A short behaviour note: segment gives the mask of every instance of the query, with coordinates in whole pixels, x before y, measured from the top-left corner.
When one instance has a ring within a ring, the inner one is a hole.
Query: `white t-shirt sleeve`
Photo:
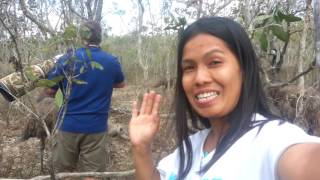
[[[273,171],[273,174],[277,175],[277,165],[279,160],[281,156],[290,146],[301,143],[320,143],[320,138],[306,134],[301,128],[297,126],[287,122],[281,124],[277,121],[273,122],[271,122],[265,125],[266,126],[262,129],[261,133],[265,135],[264,138],[267,143],[266,142],[267,147],[266,148],[267,152],[266,157],[268,160],[263,162],[267,163],[271,163],[269,164],[265,164],[269,167],[274,167],[269,171]]]

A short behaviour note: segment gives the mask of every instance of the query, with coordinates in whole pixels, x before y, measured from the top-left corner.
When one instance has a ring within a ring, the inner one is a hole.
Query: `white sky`
[[[111,27],[111,31],[108,32],[109,35],[122,35],[134,30],[135,30],[137,21],[136,19],[138,16],[138,7],[136,1],[138,0],[106,0],[108,1],[104,1],[103,8],[103,21],[107,26]],[[150,22],[156,22],[157,15],[159,19],[161,4],[160,0],[149,0],[150,4],[150,6],[149,6],[144,3],[145,5],[144,20],[144,24]],[[151,9],[151,14],[149,9]],[[123,13],[118,13],[118,12],[122,12]],[[149,1],[144,1],[147,2]]]
[[[106,27],[112,28],[108,30],[108,35],[123,35],[135,30],[138,26],[137,25],[138,9],[137,0],[104,0],[103,5],[102,14],[103,18],[102,21],[102,25],[106,25]],[[161,18],[161,11],[163,0],[143,0],[144,7],[145,9],[143,23],[145,24],[143,25],[148,27],[150,32],[152,26],[150,25],[151,23],[155,24],[159,27],[163,27],[164,22]],[[56,25],[59,18],[54,10],[49,17],[52,27]],[[180,7],[182,3],[173,3],[171,8]],[[227,7],[224,12],[226,13],[228,12]],[[217,0],[208,0],[208,2],[215,1]]]

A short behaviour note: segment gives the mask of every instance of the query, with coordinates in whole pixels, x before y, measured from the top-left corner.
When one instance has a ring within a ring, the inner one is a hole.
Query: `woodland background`
[[[127,132],[127,125],[130,118],[130,103],[149,89],[154,89],[165,96],[161,115],[162,119],[160,135],[153,146],[154,154],[156,160],[165,155],[174,147],[174,141],[171,122],[173,114],[169,111],[173,93],[176,65],[176,45],[178,36],[182,29],[195,20],[204,16],[226,16],[236,20],[244,26],[254,44],[257,54],[261,60],[261,73],[270,105],[274,112],[284,117],[303,128],[307,133],[320,136],[320,73],[319,69],[320,61],[320,2],[316,0],[164,0],[153,1],[149,0],[123,0],[133,9],[123,10],[115,0],[110,7],[112,14],[130,22],[125,33],[118,34],[112,30],[110,17],[104,15],[106,0],[0,0],[0,79],[13,72],[23,72],[24,68],[32,64],[37,64],[58,54],[65,53],[68,48],[74,48],[80,46],[77,34],[79,24],[84,20],[89,19],[101,22],[103,29],[103,37],[102,48],[118,57],[125,73],[128,87],[114,91],[110,119],[109,141],[106,145],[109,155],[106,173],[94,174],[107,179],[131,179],[133,166],[130,157],[130,148]],[[50,174],[50,142],[43,130],[41,120],[45,120],[48,127],[52,128],[57,110],[53,99],[45,99],[40,102],[36,100],[42,88],[38,88],[13,102],[8,102],[0,96],[0,177],[7,178],[29,178]],[[107,172],[116,172],[110,175]]]

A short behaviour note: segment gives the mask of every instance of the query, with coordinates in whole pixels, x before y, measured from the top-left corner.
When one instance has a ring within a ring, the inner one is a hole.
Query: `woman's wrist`
[[[136,153],[146,155],[147,153],[151,153],[151,147],[150,145],[138,144],[140,145],[135,144],[137,145],[132,145],[131,148],[133,153],[136,154]]]

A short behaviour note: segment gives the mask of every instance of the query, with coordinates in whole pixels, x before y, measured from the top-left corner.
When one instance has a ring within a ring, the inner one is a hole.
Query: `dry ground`
[[[21,140],[24,129],[33,122],[30,113],[16,103],[8,103],[0,95],[0,178],[29,178],[41,175],[48,174],[48,159],[50,152],[50,148],[46,147],[44,158],[44,172],[40,172],[40,140],[37,138],[31,138],[25,141]],[[130,151],[130,144],[128,138],[128,123],[130,119],[130,112],[132,100],[141,98],[143,93],[149,90],[144,86],[136,86],[130,85],[125,88],[115,90],[113,95],[111,108],[109,118],[109,133],[106,149],[108,153],[106,171],[125,171],[133,169]],[[308,132],[312,129],[315,135],[320,135],[320,116],[319,112],[320,104],[320,93],[317,91],[307,91],[302,98],[296,92],[287,88],[282,91],[276,91],[276,95],[271,95],[275,105],[283,117],[296,120],[293,121]],[[164,95],[164,100],[162,104],[161,119],[161,128],[155,141],[152,148],[154,157],[156,161],[170,152],[174,145],[172,126],[172,118],[169,118],[169,113],[172,96],[167,96],[173,92],[165,92],[161,87],[154,89]],[[39,114],[45,114],[54,106],[52,100],[48,99],[42,104],[35,103],[33,99],[37,96],[38,90],[35,91],[20,99],[30,108],[33,103]],[[302,100],[305,105],[302,113],[302,117],[296,118],[295,109],[298,100]],[[132,176],[121,179],[133,179]],[[117,180],[122,178],[110,178]],[[53,115],[47,116],[53,118]]]
[[[30,120],[31,114],[16,103],[8,103],[0,96],[0,178],[29,178],[45,174],[48,174],[48,160],[50,149],[47,147],[45,151],[44,160],[44,172],[40,172],[40,140],[37,138],[31,138],[25,141],[21,140],[22,135],[25,128]],[[108,153],[107,162],[107,167],[106,171],[125,171],[133,169],[130,153],[130,144],[128,138],[128,123],[130,119],[131,100],[139,98],[146,90],[142,87],[134,86],[129,86],[122,89],[115,89],[112,100],[112,106],[109,117],[109,129],[111,133],[108,137],[108,141],[106,145],[106,149]],[[34,103],[39,114],[45,114],[50,108],[54,106],[52,100],[48,99],[45,105],[37,105],[33,100],[37,95],[39,90],[35,90],[29,96],[33,104]],[[163,148],[167,146],[160,143],[159,137],[153,146],[155,159],[158,159],[169,152],[169,148]],[[167,140],[160,142],[167,142],[172,145],[173,140],[169,142],[167,136],[160,136],[161,137]],[[21,99],[27,104],[27,98],[25,97]],[[167,103],[163,103],[163,107],[168,107]],[[164,128],[160,131],[165,134]],[[162,126],[167,126],[165,122]],[[159,87],[158,91],[162,91]],[[129,177],[125,179],[133,179]]]

